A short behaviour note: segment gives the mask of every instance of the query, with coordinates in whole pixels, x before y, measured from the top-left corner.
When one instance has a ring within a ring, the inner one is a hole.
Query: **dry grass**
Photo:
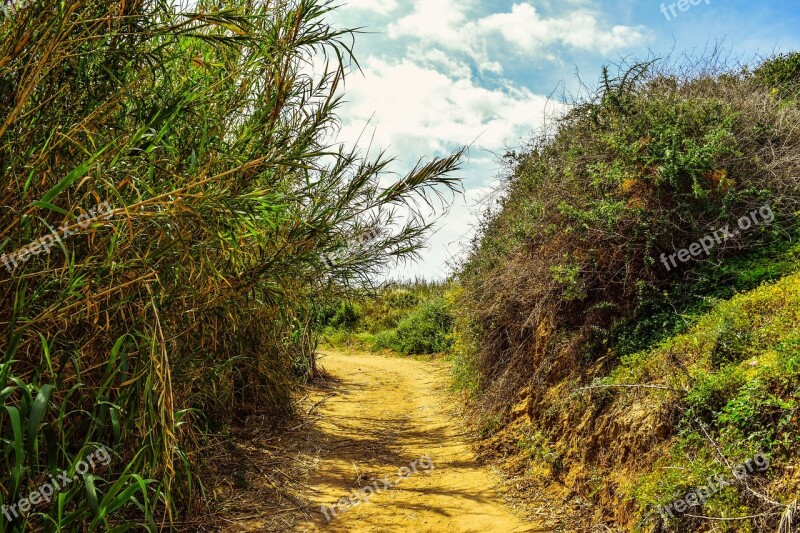
[[[378,184],[389,158],[366,160],[356,152],[332,144],[344,73],[352,64],[352,32],[325,23],[332,6],[322,1],[229,2],[224,9],[201,1],[194,12],[180,12],[169,2],[44,1],[0,22],[0,254],[15,251],[106,200],[114,211],[111,219],[94,223],[52,249],[0,274],[0,324],[5,411],[0,416],[0,433],[7,444],[0,484],[0,503],[13,502],[39,484],[53,468],[74,466],[83,450],[98,442],[116,450],[111,472],[95,482],[96,493],[76,490],[66,495],[62,510],[42,504],[28,517],[2,529],[57,528],[104,530],[131,522],[155,531],[197,513],[203,502],[196,470],[217,434],[229,423],[257,415],[277,420],[292,414],[292,390],[314,371],[315,314],[320,298],[347,293],[377,271],[415,254],[430,229],[430,221],[419,216],[334,267],[325,266],[322,255],[344,247],[352,235],[394,225],[400,207],[412,210],[459,186],[452,176],[462,153],[424,163],[387,188]],[[312,77],[305,66],[322,55],[328,67]]]

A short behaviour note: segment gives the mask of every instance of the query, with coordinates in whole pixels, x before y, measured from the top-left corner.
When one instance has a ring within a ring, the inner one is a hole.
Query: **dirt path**
[[[441,364],[367,354],[349,355],[329,352],[321,358],[320,365],[332,378],[333,391],[314,408],[319,417],[308,437],[320,460],[311,475],[311,500],[316,502],[312,520],[299,524],[298,531],[360,532],[365,531],[398,532],[516,532],[545,530],[523,524],[507,511],[493,487],[496,482],[489,473],[476,465],[465,437],[451,414],[442,391],[448,378]],[[334,507],[340,499],[351,497],[351,501]]]

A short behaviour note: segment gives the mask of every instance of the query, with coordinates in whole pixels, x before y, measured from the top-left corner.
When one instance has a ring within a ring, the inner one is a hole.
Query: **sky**
[[[363,28],[355,43],[355,55],[362,68],[347,77],[339,141],[375,152],[380,149],[397,158],[391,170],[403,174],[421,159],[447,155],[466,145],[470,154],[457,176],[463,180],[464,195],[456,197],[452,206],[440,219],[419,263],[400,265],[387,274],[390,278],[444,279],[474,233],[481,206],[504,170],[499,158],[509,150],[518,150],[565,108],[563,95],[579,95],[582,83],[594,89],[603,66],[639,58],[689,55],[695,57],[720,44],[733,61],[800,49],[800,0],[684,0],[680,2],[584,0],[477,1],[473,0],[346,0],[330,17],[335,26]]]

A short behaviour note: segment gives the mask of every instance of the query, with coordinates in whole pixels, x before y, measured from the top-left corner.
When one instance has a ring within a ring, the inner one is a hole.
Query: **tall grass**
[[[164,1],[103,2],[86,0],[65,3],[44,0],[0,24],[0,254],[13,252],[66,223],[79,231],[50,250],[0,273],[0,347],[2,351],[0,433],[3,448],[0,505],[18,501],[59,469],[71,469],[95,444],[106,444],[116,455],[106,471],[90,473],[51,503],[36,505],[26,517],[0,525],[0,530],[123,531],[135,526],[154,531],[197,509],[200,492],[196,473],[203,436],[237,417],[261,410],[278,417],[291,413],[291,386],[314,369],[313,316],[317,298],[329,293],[344,294],[374,273],[416,252],[431,225],[418,216],[354,256],[330,267],[320,257],[345,246],[350,235],[393,226],[398,208],[412,209],[459,185],[451,175],[462,153],[420,165],[392,186],[381,188],[378,179],[390,159],[365,160],[358,152],[333,144],[344,76],[354,64],[350,51],[354,32],[333,28],[324,21],[333,6],[316,0],[202,2],[189,14]],[[113,216],[80,229],[77,217],[104,200],[110,204]]]

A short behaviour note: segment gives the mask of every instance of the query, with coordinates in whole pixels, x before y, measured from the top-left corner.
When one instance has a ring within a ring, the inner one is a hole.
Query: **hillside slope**
[[[614,76],[604,68],[598,93],[572,106],[547,135],[535,139],[525,151],[506,154],[509,170],[498,191],[499,207],[488,210],[454,287],[456,317],[453,353],[456,383],[471,395],[484,436],[483,456],[488,460],[503,459],[508,471],[539,488],[524,491],[523,498],[544,491],[557,503],[570,500],[581,511],[563,523],[629,531],[788,530],[796,504],[797,397],[800,391],[798,317],[798,236],[800,205],[800,53],[771,58],[752,68],[728,68],[713,62],[676,69],[661,63],[636,64]],[[709,480],[749,461],[751,474],[712,490]]]
[[[525,390],[523,404],[511,415],[509,424],[482,444],[483,458],[512,457],[506,464],[508,472],[530,478],[549,491],[552,498],[578,496],[597,505],[597,514],[585,520],[609,521],[624,529],[695,531],[710,530],[712,522],[686,515],[733,518],[758,514],[748,525],[737,523],[735,531],[771,531],[787,509],[777,504],[793,504],[800,489],[800,423],[796,409],[800,395],[800,273],[719,303],[685,333],[666,340],[654,348],[625,357],[611,372],[605,372],[601,361],[582,373],[595,376],[591,384],[581,384],[577,371],[536,396]],[[708,484],[708,478],[719,474],[728,481],[735,479],[730,469],[762,454],[767,458],[769,468],[741,479],[709,497],[702,508],[697,505],[665,522],[657,506],[665,506]]]

